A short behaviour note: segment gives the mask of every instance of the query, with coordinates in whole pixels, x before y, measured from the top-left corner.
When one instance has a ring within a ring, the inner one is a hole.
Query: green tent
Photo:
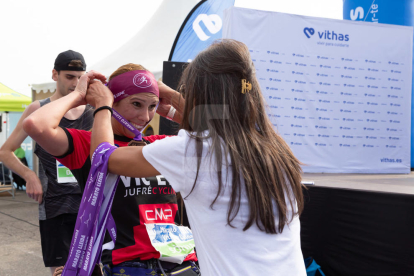
[[[28,105],[32,102],[31,98],[17,92],[0,83],[0,112],[23,112]]]

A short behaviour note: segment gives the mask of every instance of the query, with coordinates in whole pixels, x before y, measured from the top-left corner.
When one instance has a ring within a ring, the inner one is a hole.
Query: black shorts
[[[48,267],[64,266],[67,260],[69,253],[72,237],[74,230],[77,218],[77,214],[63,214],[56,217],[50,219],[44,220],[39,220],[41,242],[43,258],[45,266]]]

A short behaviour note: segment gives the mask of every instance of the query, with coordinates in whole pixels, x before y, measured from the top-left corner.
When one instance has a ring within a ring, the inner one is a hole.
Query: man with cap
[[[52,78],[56,83],[56,92],[49,98],[31,103],[25,110],[13,132],[0,149],[0,161],[11,170],[26,180],[26,194],[39,203],[39,224],[43,259],[46,267],[50,267],[52,275],[56,267],[64,265],[68,256],[73,232],[82,195],[80,187],[69,171],[42,148],[36,144],[35,153],[39,158],[39,176],[19,161],[14,153],[28,135],[23,129],[22,124],[24,119],[47,103],[61,98],[74,91],[81,76],[85,74],[86,68],[85,60],[81,54],[71,50],[58,54],[52,72]],[[93,109],[88,105],[82,105],[68,111],[60,122],[59,126],[69,128],[88,130],[92,128],[93,120]]]

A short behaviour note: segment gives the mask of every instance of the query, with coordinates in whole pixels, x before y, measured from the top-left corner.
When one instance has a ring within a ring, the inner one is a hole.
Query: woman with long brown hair
[[[177,121],[182,122],[178,136],[163,139],[145,147],[123,148],[116,149],[109,158],[108,170],[113,173],[133,177],[144,177],[162,174],[168,179],[175,190],[181,192],[185,202],[190,223],[192,227],[201,269],[203,275],[306,275],[300,244],[300,228],[299,215],[303,208],[300,163],[280,136],[274,131],[265,111],[265,104],[248,49],[242,42],[224,39],[213,44],[201,53],[186,67],[180,82],[180,93],[159,82],[161,105],[174,107],[169,114]],[[95,118],[91,148],[95,149],[102,142],[114,143],[110,125],[110,112],[104,109],[97,113]],[[86,99],[96,107],[112,106],[113,96],[101,83],[91,83]]]

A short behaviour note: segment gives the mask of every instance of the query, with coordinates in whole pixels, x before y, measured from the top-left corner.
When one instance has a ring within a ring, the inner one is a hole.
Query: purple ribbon
[[[116,110],[112,109],[113,111],[113,115],[112,115],[116,120],[122,124],[129,130],[133,133],[134,133],[135,137],[134,136],[133,140],[140,141],[142,140],[142,135],[140,131],[139,131],[126,120],[123,116],[119,114]],[[155,108],[156,111],[159,105],[159,102],[158,102]],[[148,124],[144,126],[143,129],[145,129]]]
[[[122,116],[115,110],[113,108],[113,115],[112,115],[116,120],[122,124],[129,130],[134,133],[135,137],[133,139],[137,141],[141,141],[142,139],[142,134],[133,126]]]
[[[95,264],[99,263],[101,256],[103,239],[105,235],[105,231],[107,228],[115,245],[116,238],[116,229],[114,221],[110,213],[114,196],[120,176],[109,173],[107,177],[107,170],[109,157],[117,147],[106,142],[100,144],[95,151],[92,157],[91,169],[88,176],[88,180],[84,190],[70,249],[69,256],[63,271],[62,276],[89,276],[92,274]]]

